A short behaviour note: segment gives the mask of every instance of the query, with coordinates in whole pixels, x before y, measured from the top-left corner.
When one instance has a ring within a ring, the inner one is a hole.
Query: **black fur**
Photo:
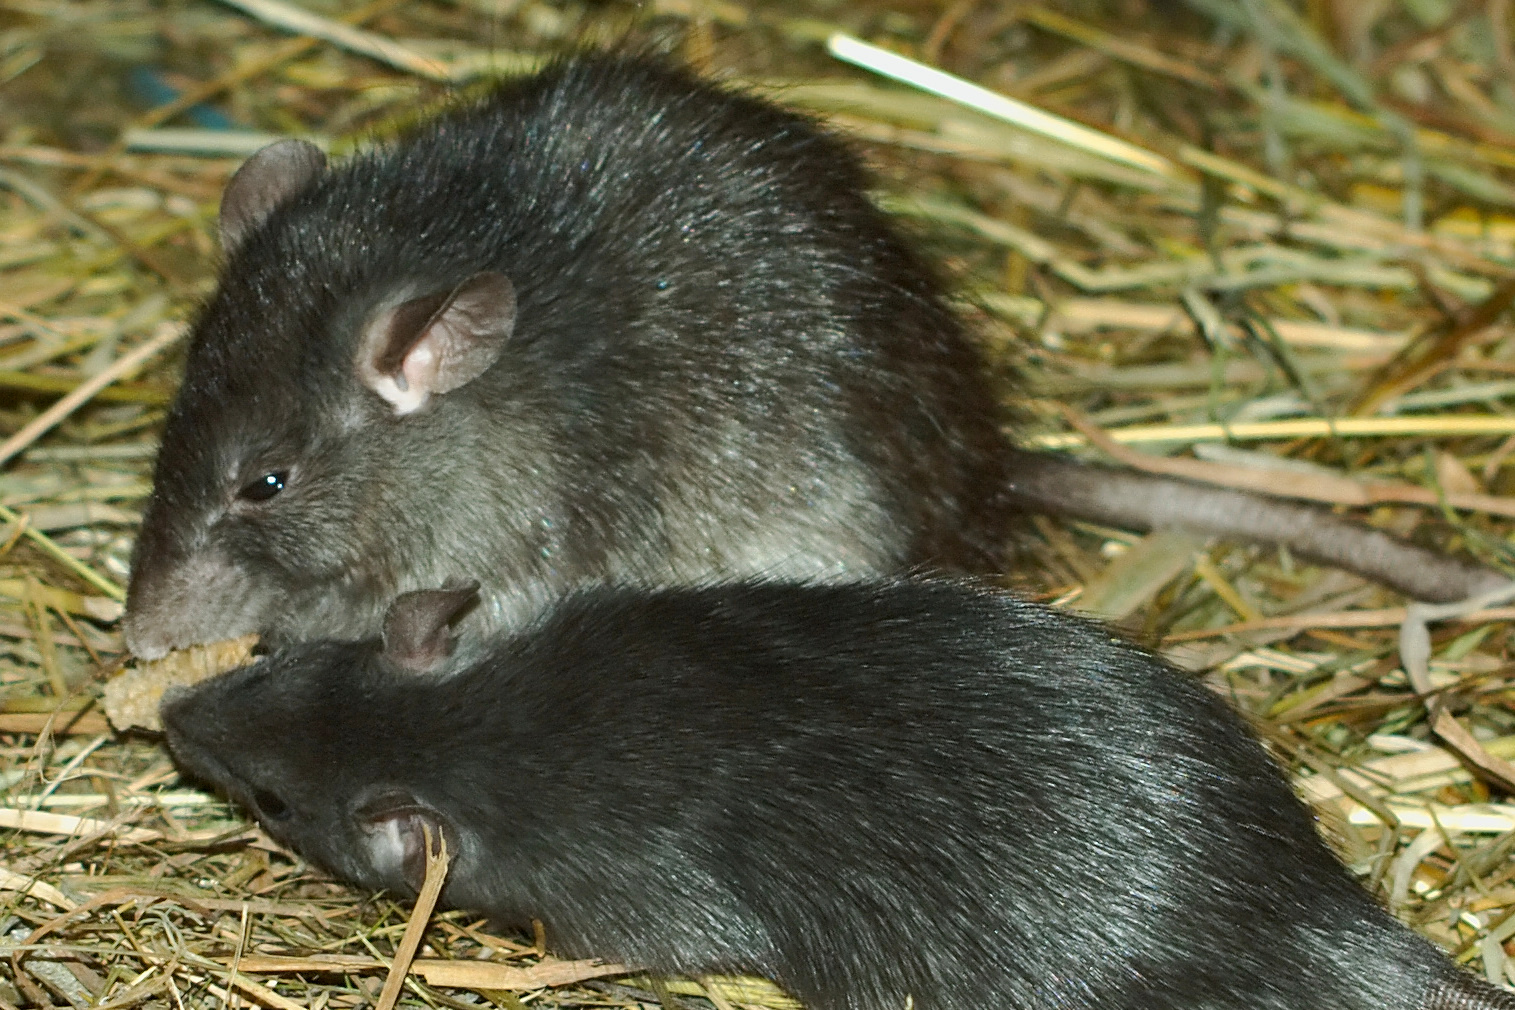
[[[270,834],[352,882],[414,893],[420,823],[445,830],[455,855],[443,900],[515,922],[542,919],[552,949],[668,973],[751,972],[771,977],[817,1010],[942,1010],[1074,1008],[1144,1010],[1395,1010],[1515,1007],[1380,910],[1336,862],[1267,756],[1221,700],[1153,657],[1086,622],[1039,606],[942,582],[843,586],[736,585],[653,592],[597,588],[566,598],[526,635],[498,639],[482,661],[449,677],[420,677],[388,661],[379,642],[303,644],[169,699],[162,716],[180,766],[220,786],[259,815]],[[373,825],[387,815],[410,849],[401,859]]]
[[[286,639],[373,634],[389,598],[461,574],[486,581],[475,634],[519,626],[565,589],[601,579],[678,584],[759,575],[807,579],[898,573],[922,566],[979,573],[1002,572],[1017,510],[1046,508],[1140,527],[1177,522],[1248,536],[1234,496],[1141,475],[1104,485],[1111,472],[1012,450],[976,348],[945,304],[937,280],[864,196],[865,177],[851,153],[804,118],[643,59],[581,55],[426,124],[406,139],[325,170],[315,150],[286,144],[229,190],[222,225],[231,250],[221,285],[198,322],[184,382],[164,434],[153,494],[137,544],[124,631],[138,655],[259,630]],[[414,326],[465,280],[503,276],[515,298],[498,359],[483,375],[401,417],[361,379],[362,334],[378,312],[408,300]],[[1435,599],[1462,596],[1494,576],[1297,506],[1261,534]],[[252,484],[283,491],[259,498],[236,493]]]

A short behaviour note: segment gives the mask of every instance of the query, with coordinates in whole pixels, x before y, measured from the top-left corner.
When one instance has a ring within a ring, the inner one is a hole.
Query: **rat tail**
[[[1327,507],[1188,481],[1179,478],[1084,463],[1051,453],[1017,450],[1010,469],[1009,504],[1016,509],[1054,514],[1146,532],[1158,528],[1178,528],[1250,542],[1284,546],[1300,557],[1347,570],[1425,602],[1453,602],[1505,585],[1510,580],[1490,567],[1441,554],[1335,514]]]
[[[1515,1010],[1515,994],[1497,987],[1466,971],[1449,966],[1444,978],[1432,983],[1421,1004],[1421,1010]]]

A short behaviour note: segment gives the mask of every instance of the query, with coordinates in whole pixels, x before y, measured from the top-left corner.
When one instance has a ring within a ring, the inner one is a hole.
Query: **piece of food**
[[[158,731],[162,728],[158,713],[159,705],[166,689],[174,685],[189,686],[252,661],[252,649],[259,639],[257,633],[175,651],[158,660],[135,662],[104,686],[103,704],[106,715],[113,727],[120,731],[136,728]]]

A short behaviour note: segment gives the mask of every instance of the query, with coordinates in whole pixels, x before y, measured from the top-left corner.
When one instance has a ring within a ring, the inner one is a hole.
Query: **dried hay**
[[[111,735],[95,702],[122,649],[112,626],[178,352],[162,354],[213,279],[216,196],[231,169],[269,136],[292,132],[341,146],[409,120],[452,88],[523,70],[571,40],[642,32],[675,44],[692,61],[822,115],[867,145],[887,205],[905,217],[948,265],[1026,410],[1028,442],[1157,466],[1200,467],[1219,480],[1265,480],[1365,508],[1373,521],[1508,566],[1515,483],[1515,329],[1515,84],[1510,4],[1454,2],[1060,0],[849,7],[661,0],[631,7],[515,2],[427,5],[379,0],[346,11],[252,0],[217,6],[189,0],[0,1],[0,431],[14,434],[0,454],[0,957],[0,1005],[349,1007],[372,1001],[405,927],[406,910],[330,882],[281,851],[217,798],[184,788],[155,742]],[[1108,615],[1204,676],[1256,720],[1362,881],[1434,941],[1509,982],[1505,943],[1515,932],[1515,808],[1499,785],[1515,756],[1505,603],[1430,626],[1425,663],[1399,661],[1399,602],[1343,574],[1310,569],[1280,553],[1044,521],[1022,577],[1034,592]],[[757,983],[593,981],[613,968],[544,958],[538,943],[487,934],[464,914],[434,916],[403,998],[431,1005],[788,1005]],[[824,47],[840,30],[1093,128],[1116,146],[1074,146],[841,64]]]

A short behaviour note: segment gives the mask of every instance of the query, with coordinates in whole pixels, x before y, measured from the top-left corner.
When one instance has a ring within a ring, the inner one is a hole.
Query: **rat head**
[[[263,150],[237,170],[222,200],[221,231],[229,262],[222,284],[198,323],[181,389],[165,430],[150,500],[136,546],[124,631],[132,652],[151,659],[177,647],[262,631],[287,640],[371,635],[394,593],[441,581],[437,568],[454,569],[458,559],[442,521],[461,483],[451,471],[467,430],[458,393],[490,369],[514,330],[515,292],[508,278],[463,259],[430,255],[403,207],[370,190],[379,171],[363,160],[329,172],[319,151],[305,142],[284,141]]]
[[[450,855],[461,855],[461,841],[453,821],[442,811],[439,787],[425,778],[425,753],[445,729],[428,719],[424,697],[429,687],[414,676],[437,671],[452,650],[451,622],[478,598],[476,585],[402,594],[387,611],[383,641],[309,643],[291,647],[255,663],[187,689],[173,690],[160,710],[168,743],[179,767],[194,777],[219,788],[250,812],[272,837],[345,879],[370,887],[415,892],[425,877],[426,837],[446,839]]]

